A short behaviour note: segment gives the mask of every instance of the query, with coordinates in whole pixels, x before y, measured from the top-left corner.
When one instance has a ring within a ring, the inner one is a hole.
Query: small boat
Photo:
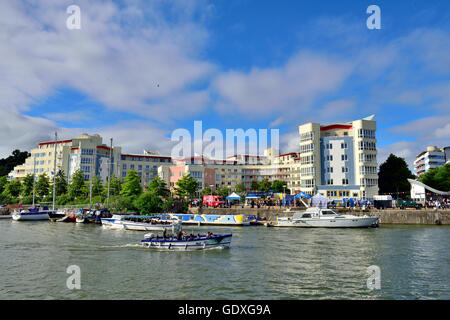
[[[45,206],[44,209],[40,211],[40,208],[33,208],[26,210],[22,210],[17,212],[13,212],[12,215],[12,219],[16,221],[32,221],[45,220],[49,220],[49,213],[53,213],[56,211],[48,210]]]
[[[155,235],[150,233],[145,235],[143,240],[141,240],[142,247],[144,247],[162,250],[175,250],[188,251],[192,250],[223,249],[231,247],[231,242],[232,234],[217,234],[199,235],[192,237],[186,237],[179,239],[176,237],[165,238],[163,237],[155,237]]]
[[[76,223],[89,223],[102,224],[101,218],[111,218],[112,214],[106,209],[97,209],[99,210],[88,211],[84,214],[80,214],[76,216]]]
[[[311,207],[303,211],[294,212],[293,217],[281,217],[277,218],[274,226],[279,227],[304,227],[343,228],[359,228],[378,227],[378,217],[377,217],[346,215],[342,215],[330,209],[322,209],[315,207]]]
[[[118,215],[114,214],[111,218],[101,218],[102,225],[108,228],[113,229],[119,229],[141,231],[159,231],[161,232],[165,230],[163,229],[170,230],[173,232],[178,231],[181,227],[181,221],[178,219],[163,219],[157,216],[124,215]]]
[[[69,214],[65,216],[64,217],[57,220],[55,221],[58,222],[70,222],[75,223],[76,221],[76,217],[74,213],[70,214]]]
[[[57,211],[49,213],[49,217],[51,221],[56,221],[56,220],[64,218],[66,215],[66,211],[62,210],[57,210]]]
[[[229,226],[249,226],[250,224],[245,215],[232,215],[210,214],[183,214],[175,213],[173,214],[164,214],[159,216],[167,216],[181,220],[182,224],[189,225],[195,225],[199,226],[206,225]]]
[[[0,214],[0,219],[8,219],[12,218],[12,215],[10,214]]]

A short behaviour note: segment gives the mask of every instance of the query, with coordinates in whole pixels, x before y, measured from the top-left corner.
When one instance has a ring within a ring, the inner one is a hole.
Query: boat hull
[[[245,219],[244,215],[213,215],[205,214],[201,215],[191,214],[170,214],[171,217],[179,219],[183,225],[195,225],[200,226],[204,225],[215,226],[249,226],[250,222]]]
[[[165,228],[168,231],[177,232],[181,227],[181,223],[165,224],[155,224],[136,222],[116,220],[117,219],[102,218],[101,220],[104,227],[111,229],[122,230],[144,231],[148,231],[163,232]]]
[[[49,216],[47,212],[43,213],[31,213],[33,214],[26,213],[28,214],[21,213],[17,213],[12,215],[12,219],[16,221],[40,221],[49,220]]]
[[[280,220],[274,225],[277,227],[287,227],[310,228],[361,228],[378,227],[378,217],[357,217],[355,218],[332,218],[328,219],[320,218],[304,218],[293,220],[288,221]]]
[[[12,218],[12,215],[0,215],[0,219],[8,219]]]
[[[143,247],[159,250],[176,251],[191,251],[198,250],[221,249],[225,249],[230,248],[232,235],[230,233],[225,235],[216,235],[209,238],[205,237],[195,238],[193,240],[151,239],[145,239],[141,241]]]

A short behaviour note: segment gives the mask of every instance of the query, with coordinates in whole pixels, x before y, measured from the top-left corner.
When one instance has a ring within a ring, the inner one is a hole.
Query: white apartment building
[[[440,149],[435,146],[428,146],[426,150],[417,155],[416,159],[414,162],[414,169],[415,175],[419,176],[424,173],[431,169],[441,166],[443,166],[446,162],[450,161],[450,147],[445,147]]]
[[[376,141],[376,124],[372,116],[367,118],[346,123],[338,123],[321,126],[317,123],[309,123],[299,126],[300,142],[300,164],[301,190],[306,193],[312,195],[319,192],[332,199],[352,198],[371,198],[378,193],[378,173]]]

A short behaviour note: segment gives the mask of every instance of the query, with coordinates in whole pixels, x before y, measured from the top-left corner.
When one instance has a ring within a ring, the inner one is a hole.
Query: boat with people
[[[45,205],[42,209],[38,207],[36,208],[31,208],[26,210],[22,209],[20,211],[16,211],[12,213],[12,219],[16,221],[34,221],[45,220],[49,220],[49,214],[56,212],[52,210],[49,210]]]
[[[171,214],[164,214],[161,216],[167,216],[181,220],[182,224],[189,225],[195,225],[199,226],[204,225],[229,226],[250,226],[250,220],[248,220],[246,215],[231,215],[209,214],[189,214],[173,213]]]
[[[163,219],[158,216],[125,215],[114,214],[111,218],[101,218],[102,225],[108,228],[113,229],[133,230],[138,231],[159,231],[170,230],[173,232],[178,231],[181,227],[181,221],[175,218]]]
[[[76,216],[76,223],[89,223],[102,224],[101,218],[110,218],[113,216],[109,211],[108,209],[97,209],[95,210],[80,210],[81,212],[77,215]]]
[[[339,213],[331,209],[314,207],[310,207],[303,211],[295,211],[292,217],[277,217],[273,226],[280,227],[309,227],[338,228],[359,228],[378,227],[378,217],[347,215]]]
[[[210,232],[206,235],[196,234],[198,235],[187,235],[180,230],[179,229],[177,236],[160,237],[152,233],[146,234],[141,242],[143,247],[161,250],[175,250],[186,251],[197,250],[220,249],[225,249],[230,248],[231,244],[232,234],[214,234]]]

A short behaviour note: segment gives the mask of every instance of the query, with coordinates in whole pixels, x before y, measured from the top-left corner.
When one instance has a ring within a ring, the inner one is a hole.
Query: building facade
[[[447,162],[450,161],[450,147],[445,147],[440,149],[435,146],[428,146],[426,150],[417,155],[416,159],[414,162],[414,169],[415,175],[419,176],[423,174],[429,170],[442,166]]]

